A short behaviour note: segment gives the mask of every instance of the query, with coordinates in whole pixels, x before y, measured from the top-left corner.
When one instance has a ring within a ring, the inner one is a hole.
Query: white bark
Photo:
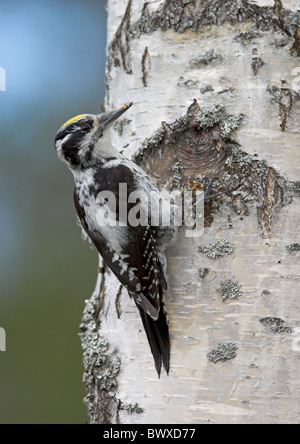
[[[206,227],[202,238],[186,238],[182,230],[176,244],[168,253],[170,287],[171,296],[166,302],[171,334],[171,369],[169,377],[164,374],[158,379],[154,368],[152,356],[134,303],[112,274],[106,273],[101,292],[101,310],[94,310],[99,302],[99,287],[88,304],[84,320],[83,342],[87,352],[86,370],[89,396],[88,403],[91,422],[108,422],[160,424],[165,423],[299,423],[299,342],[300,330],[298,293],[299,279],[299,252],[286,246],[299,243],[299,199],[295,196],[298,185],[290,183],[299,180],[300,151],[299,124],[300,111],[299,80],[295,74],[300,65],[300,58],[290,52],[296,40],[278,28],[258,29],[252,20],[205,25],[197,32],[188,29],[182,33],[161,29],[126,40],[124,31],[120,32],[120,41],[126,50],[122,57],[117,45],[113,55],[109,51],[107,109],[117,108],[124,102],[134,101],[134,105],[125,116],[122,126],[115,125],[113,144],[129,158],[137,153],[145,139],[151,137],[163,122],[171,123],[183,116],[196,98],[200,108],[211,109],[217,105],[223,105],[230,116],[245,115],[234,136],[243,152],[250,154],[252,159],[264,160],[270,169],[259,223],[260,206],[255,199],[250,200],[242,193],[250,215],[242,217],[235,210],[231,197],[223,198],[210,227]],[[133,26],[140,18],[144,0],[133,0],[127,22],[123,20],[128,0],[108,0],[108,48],[113,43],[122,19],[125,27]],[[214,260],[199,252],[199,247],[222,241],[224,237],[234,245],[234,252]],[[225,362],[211,362],[207,355],[220,344],[234,343],[237,348],[236,357]],[[241,294],[237,299],[223,301],[217,290],[225,280],[238,280]],[[102,361],[109,377],[116,380],[100,389],[98,384],[106,379],[94,363],[100,340],[107,342]],[[285,181],[286,197],[279,202],[275,198],[273,171]],[[108,404],[111,399],[114,406],[109,406],[107,416],[99,414],[102,399],[95,401],[101,390]],[[296,12],[299,1],[285,0],[282,7]],[[149,3],[149,12],[156,11],[163,1],[157,0]],[[275,6],[272,0],[258,0],[257,6]],[[96,337],[92,354],[87,332]],[[152,171],[153,179],[159,177],[159,171]],[[192,61],[200,58],[202,62],[196,64]],[[119,56],[120,67],[114,63]]]

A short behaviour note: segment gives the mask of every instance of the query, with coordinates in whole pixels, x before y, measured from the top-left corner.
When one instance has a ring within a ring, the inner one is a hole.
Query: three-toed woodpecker
[[[62,126],[56,135],[55,146],[58,156],[69,168],[73,174],[75,182],[74,200],[77,213],[83,229],[96,247],[106,264],[112,271],[134,300],[139,311],[154,359],[156,370],[160,376],[162,363],[168,374],[170,366],[170,345],[169,332],[163,298],[167,288],[167,271],[165,250],[176,233],[174,225],[152,224],[151,214],[153,202],[159,202],[160,213],[168,212],[174,215],[175,207],[164,200],[158,189],[143,170],[122,155],[112,146],[109,126],[133,104],[131,103],[115,111],[97,115],[85,114],[79,115],[71,119]],[[131,224],[127,217],[134,204],[126,201],[126,215],[121,207],[124,206],[123,198],[120,194],[120,185],[125,186],[128,194],[139,192],[143,192],[142,196],[153,196],[146,202],[140,202],[140,207],[149,210],[145,212],[148,218],[144,224]],[[100,198],[103,192],[112,194],[115,198],[116,206],[109,205],[108,199]],[[104,214],[108,224],[99,224],[99,216]]]

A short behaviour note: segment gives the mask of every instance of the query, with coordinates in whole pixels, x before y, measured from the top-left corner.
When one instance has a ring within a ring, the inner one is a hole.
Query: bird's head
[[[67,121],[59,130],[55,139],[55,148],[59,158],[68,165],[71,171],[83,170],[91,166],[97,162],[104,160],[111,157],[115,157],[119,153],[112,146],[110,139],[110,125],[131,107],[133,103],[130,103],[117,110],[99,115],[85,114],[79,115]]]

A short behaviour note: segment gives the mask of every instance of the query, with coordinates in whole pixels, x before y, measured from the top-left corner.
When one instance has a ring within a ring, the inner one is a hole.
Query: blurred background
[[[77,224],[72,198],[73,179],[66,166],[57,159],[53,144],[56,132],[67,119],[82,113],[99,113],[104,100],[105,88],[105,67],[106,21],[105,0],[0,0],[0,66],[6,71],[6,91],[0,91],[0,145],[1,149],[0,168],[0,326],[7,331],[7,352],[0,352],[0,423],[86,423],[86,409],[83,403],[85,389],[82,379],[81,348],[78,332],[85,299],[91,295],[96,280],[97,256],[81,239],[81,231]]]

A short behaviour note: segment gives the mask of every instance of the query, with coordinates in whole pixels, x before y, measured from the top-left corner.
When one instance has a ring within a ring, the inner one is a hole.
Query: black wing
[[[120,253],[113,249],[109,239],[105,238],[100,230],[90,226],[85,213],[84,207],[80,204],[78,196],[75,189],[74,198],[77,213],[82,225],[106,263],[134,299],[139,310],[153,356],[158,374],[160,374],[162,361],[167,372],[169,371],[170,342],[167,322],[163,304],[163,294],[167,287],[162,265],[160,262],[156,242],[156,227],[147,226],[127,227],[128,240]],[[100,191],[112,191],[116,197],[117,207],[117,220],[119,216],[119,183],[126,183],[129,195],[136,187],[135,172],[130,168],[123,164],[113,167],[113,169],[100,167],[94,177],[93,188],[89,191],[96,197]],[[132,206],[128,204],[128,211]]]

